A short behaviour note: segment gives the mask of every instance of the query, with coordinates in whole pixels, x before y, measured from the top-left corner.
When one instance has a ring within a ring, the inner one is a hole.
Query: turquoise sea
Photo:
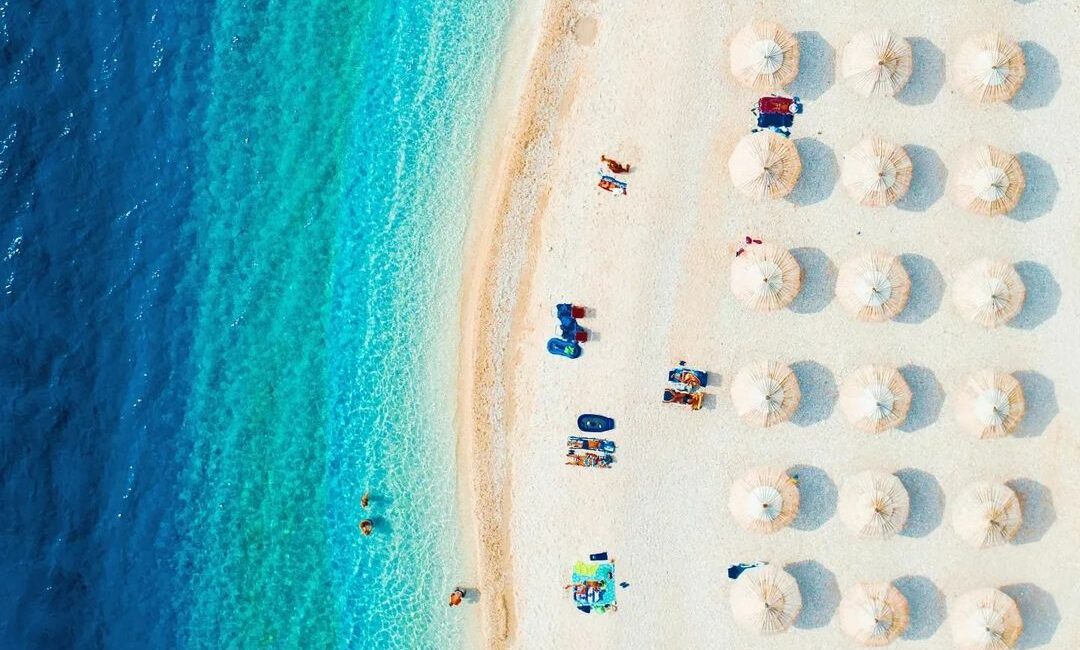
[[[0,334],[9,363],[0,376],[3,486],[0,648],[442,648],[461,644],[461,617],[445,606],[446,595],[463,577],[456,501],[454,410],[459,293],[472,161],[505,35],[511,0],[304,0],[168,3],[161,0],[16,1],[0,5],[0,31],[9,67],[0,97],[0,197],[3,201]],[[375,535],[363,539],[356,526],[364,515],[375,519]],[[358,502],[366,489],[373,495],[366,515]]]

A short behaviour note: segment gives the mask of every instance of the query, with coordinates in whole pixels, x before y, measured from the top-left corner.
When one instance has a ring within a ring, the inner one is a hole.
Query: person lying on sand
[[[458,587],[451,593],[449,600],[449,606],[452,607],[459,606],[462,602],[464,597],[466,596],[467,592],[464,588]]]
[[[600,158],[602,162],[606,163],[609,169],[614,173],[629,173],[631,168],[629,164],[625,165],[622,164],[613,159],[609,158],[602,154]]]

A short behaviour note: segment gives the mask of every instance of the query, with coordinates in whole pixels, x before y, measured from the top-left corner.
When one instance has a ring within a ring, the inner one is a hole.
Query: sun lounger
[[[802,104],[798,97],[791,98],[778,96],[760,97],[757,106],[757,111],[761,114],[774,114],[778,113],[797,114],[802,112]]]
[[[789,113],[763,113],[758,115],[757,120],[757,126],[760,128],[792,128],[794,121],[794,115]]]

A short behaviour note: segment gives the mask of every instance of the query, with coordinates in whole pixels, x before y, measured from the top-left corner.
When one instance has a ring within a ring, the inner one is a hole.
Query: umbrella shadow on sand
[[[929,426],[937,421],[944,402],[944,391],[933,371],[926,367],[908,364],[898,369],[909,386],[913,395],[911,405],[906,420],[898,429],[904,432],[914,432]]]
[[[1048,267],[1041,263],[1032,261],[1020,261],[1013,266],[1023,282],[1026,289],[1026,297],[1020,313],[1009,323],[1009,327],[1028,330],[1038,326],[1056,314],[1062,295],[1061,288]]]
[[[1042,538],[1057,519],[1052,493],[1049,488],[1037,481],[1027,478],[1018,478],[1006,482],[1006,485],[1016,492],[1021,504],[1022,516],[1022,525],[1013,542],[1017,544],[1026,544],[1036,542]]]
[[[937,96],[944,84],[945,78],[945,57],[944,52],[928,39],[921,37],[910,37],[906,39],[912,48],[912,57],[915,63],[912,75],[905,86],[897,95],[897,100],[906,105],[923,105],[932,102]]]
[[[938,154],[930,148],[919,145],[907,144],[904,148],[912,163],[912,178],[911,185],[907,193],[897,201],[896,207],[905,211],[924,211],[928,209],[944,195],[948,174],[947,168]]]
[[[803,608],[794,624],[796,628],[811,629],[824,627],[830,622],[840,602],[840,591],[835,575],[817,561],[809,560],[786,565],[785,570],[795,578],[798,584],[803,604]]]
[[[830,148],[816,138],[801,138],[794,141],[802,163],[802,172],[794,189],[788,197],[789,201],[795,205],[804,206],[815,204],[827,199],[832,193],[838,179],[838,165],[836,156]]]
[[[1041,435],[1055,418],[1059,411],[1054,382],[1040,373],[1033,371],[1020,371],[1012,374],[1020,382],[1026,401],[1026,412],[1018,428],[1013,434],[1017,437],[1035,437]]]
[[[816,313],[824,309],[834,296],[837,273],[837,268],[821,249],[812,247],[791,248],[790,252],[802,268],[803,283],[798,294],[789,306],[792,312],[801,314]]]
[[[940,484],[934,476],[922,470],[911,468],[904,468],[895,473],[908,493],[909,499],[909,517],[901,533],[902,536],[915,538],[924,537],[939,527],[943,519],[944,514],[945,496]]]
[[[945,594],[930,580],[923,576],[908,576],[897,578],[893,583],[908,601],[909,606],[910,624],[901,637],[908,640],[924,640],[932,637],[945,621],[947,612]]]
[[[1038,218],[1050,212],[1055,204],[1060,185],[1054,170],[1046,160],[1029,152],[1017,152],[1017,157],[1023,170],[1026,182],[1025,189],[1016,208],[1009,213],[1008,217],[1016,221],[1025,222]]]
[[[835,49],[816,31],[802,31],[792,34],[798,41],[800,56],[798,77],[788,86],[789,93],[803,100],[816,100],[832,85],[835,78],[834,66],[835,58]]]
[[[1024,650],[1048,646],[1052,640],[1061,620],[1061,614],[1054,598],[1051,594],[1036,585],[1029,583],[1021,583],[1002,587],[1001,590],[1013,599],[1019,608],[1023,623],[1023,631],[1016,646],[1017,650]]]
[[[794,530],[811,531],[818,529],[833,516],[837,507],[838,490],[836,485],[824,471],[817,467],[806,465],[795,465],[788,470],[789,476],[797,477],[800,499],[799,510],[791,526]]]
[[[901,262],[908,274],[911,281],[911,289],[908,302],[903,311],[894,318],[895,322],[910,324],[922,323],[938,311],[944,295],[944,280],[940,271],[933,261],[921,255],[904,253],[900,257]]]
[[[800,361],[791,365],[800,386],[801,398],[797,409],[791,418],[791,422],[797,426],[806,427],[825,421],[831,416],[837,400],[838,390],[834,376],[828,368],[814,361]]]
[[[1024,53],[1027,70],[1027,74],[1021,87],[1011,101],[1012,107],[1018,110],[1027,110],[1045,107],[1050,104],[1061,84],[1061,68],[1056,56],[1038,43],[1031,41],[1021,41],[1020,45]]]

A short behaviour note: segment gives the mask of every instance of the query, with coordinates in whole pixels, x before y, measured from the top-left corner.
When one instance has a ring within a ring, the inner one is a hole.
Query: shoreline
[[[513,413],[514,391],[502,382],[497,369],[508,367],[514,352],[506,347],[522,321],[520,310],[538,237],[538,213],[543,211],[547,190],[537,193],[506,183],[505,179],[523,179],[550,136],[555,122],[546,113],[558,95],[543,93],[558,82],[557,50],[571,27],[571,0],[538,0],[535,7],[522,7],[513,15],[482,137],[473,184],[472,214],[465,239],[465,260],[461,294],[458,407],[455,422],[458,433],[458,493],[462,516],[462,534],[474,545],[481,610],[480,634],[486,647],[503,648],[514,639],[515,630],[509,535],[509,457],[506,436],[511,424],[505,420]],[[524,237],[510,235],[510,231],[529,233]],[[467,522],[464,515],[471,511],[472,519]]]

